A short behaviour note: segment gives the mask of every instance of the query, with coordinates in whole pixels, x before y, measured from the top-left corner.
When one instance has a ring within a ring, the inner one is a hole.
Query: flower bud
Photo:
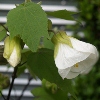
[[[9,36],[5,39],[4,44],[4,50],[3,57],[6,58],[10,65],[14,67],[18,65],[20,63],[21,57],[21,48],[22,50],[21,45],[21,39],[18,37],[17,36],[12,39],[11,40]]]

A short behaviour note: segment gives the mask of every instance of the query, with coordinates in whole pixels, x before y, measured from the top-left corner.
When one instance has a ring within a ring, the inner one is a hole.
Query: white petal
[[[84,60],[78,63],[78,67],[75,67],[75,64],[71,69],[71,71],[76,72],[80,72],[87,69],[95,64],[95,59],[92,58],[91,55]]]
[[[11,66],[15,67],[20,61],[20,60],[17,54],[16,48],[14,48],[10,57],[7,61],[9,62]]]
[[[70,37],[70,38],[73,48],[77,50],[77,51],[86,52],[90,53],[95,54],[94,57],[97,56],[97,51],[96,47],[91,44],[80,41],[74,38]]]
[[[77,72],[72,72],[70,71],[66,77],[67,79],[71,79],[76,77],[81,73]]]
[[[67,69],[59,69],[58,71],[60,75],[63,79],[65,78],[70,79],[74,78],[80,74],[76,72],[72,72],[71,73],[70,68],[65,68]]]
[[[71,69],[71,71],[76,72],[80,72],[81,70],[81,73],[84,69],[84,71],[88,69],[92,69],[89,67],[91,67],[96,63],[97,59],[95,57],[95,60],[92,53],[91,55],[88,56],[90,57],[88,57],[84,60],[78,63],[78,67],[73,66]]]
[[[91,53],[81,52],[80,52],[70,47],[65,44],[59,44],[58,54],[57,55],[55,59],[55,63],[59,70],[60,69],[65,69],[69,67],[71,67],[75,64],[86,59],[90,54]]]
[[[58,72],[63,79],[67,76],[71,68],[68,68],[64,69],[58,69]]]

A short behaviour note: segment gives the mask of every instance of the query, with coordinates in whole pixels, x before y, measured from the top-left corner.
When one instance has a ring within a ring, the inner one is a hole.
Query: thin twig
[[[0,90],[0,93],[4,100],[6,100],[6,99]]]
[[[10,98],[11,91],[14,83],[14,79],[15,80],[18,67],[15,67],[14,70],[12,77],[12,81],[10,86],[9,91],[7,98],[7,100],[11,99]]]
[[[7,28],[2,24],[0,22],[0,24],[5,30],[9,32]]]
[[[18,98],[17,100],[21,100],[21,99],[23,96],[24,92],[27,88],[29,86],[30,82],[33,78],[34,77],[30,77],[27,84],[25,85],[24,89],[23,89],[21,94]]]
[[[19,66],[21,66],[25,64],[26,63],[28,62],[26,61]]]

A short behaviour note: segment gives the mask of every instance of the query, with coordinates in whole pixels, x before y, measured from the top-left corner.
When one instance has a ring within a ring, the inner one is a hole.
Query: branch
[[[4,100],[6,100],[4,96],[0,90],[0,93]]]
[[[15,80],[18,67],[17,65],[14,69],[14,71],[12,75],[12,81],[10,86],[9,91],[7,98],[7,100],[11,99],[10,98],[11,91],[14,83],[14,79]]]
[[[28,83],[27,83],[22,91],[21,95],[19,96],[17,100],[21,100],[21,99],[23,96],[24,92],[27,88],[29,86],[30,82],[33,78],[34,77],[30,77]]]
[[[7,28],[2,24],[0,22],[0,24],[5,30],[9,32]]]

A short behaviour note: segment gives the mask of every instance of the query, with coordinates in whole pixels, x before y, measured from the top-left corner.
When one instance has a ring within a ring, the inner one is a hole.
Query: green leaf
[[[1,42],[4,38],[5,37],[6,37],[7,30],[3,28],[5,27],[1,26],[0,27],[0,40]]]
[[[21,58],[21,64],[25,63],[26,61],[27,63],[27,60],[30,53],[31,55],[32,51],[28,49],[23,49],[22,52],[21,56],[22,60]]]
[[[39,88],[36,88],[31,91],[34,96],[36,97],[35,100],[43,100],[41,99],[46,100],[67,100],[68,96],[67,98],[66,92],[65,94],[61,89],[58,89],[56,93],[53,94],[51,91],[46,89],[42,87],[37,87]]]
[[[55,94],[51,93],[51,91],[47,90],[42,87],[37,87],[39,88],[36,88],[31,91],[34,96],[36,96],[35,100],[69,100],[66,98],[68,98],[65,92],[64,92],[59,89],[58,90]]]
[[[10,80],[8,76],[0,73],[0,90],[5,89],[10,85]]]
[[[6,24],[2,25],[1,23],[0,26],[0,30],[1,32],[4,28],[5,27],[7,26]],[[4,27],[3,27],[3,26],[4,26]]]
[[[31,91],[33,95],[37,97],[38,95],[39,97],[40,98],[35,98],[35,100],[53,100],[55,99],[51,99],[53,98],[46,92],[44,88],[40,87],[39,87],[37,88],[36,88]]]
[[[66,92],[62,91],[59,87],[58,88],[56,84],[52,83],[49,82],[44,79],[42,81],[42,87],[36,88],[31,91],[33,95],[34,95],[36,99],[34,100],[43,100],[41,99],[45,100],[49,100],[47,99],[52,100],[68,100],[68,94],[67,96]]]
[[[54,49],[54,45],[51,41],[51,36],[50,36],[47,38],[41,37],[40,39],[40,43],[38,48],[46,48],[54,50],[52,49]]]
[[[5,29],[1,31],[0,34],[0,41],[2,41],[7,35],[6,36],[7,31]]]
[[[6,65],[8,62],[7,61],[3,56],[4,49],[4,45],[0,45],[0,65]]]
[[[48,16],[51,16],[63,19],[68,20],[75,20],[72,16],[72,15],[77,13],[78,12],[74,12],[65,10],[57,10],[59,11],[47,12],[46,12]]]
[[[52,22],[49,18],[48,20],[48,30],[51,30],[52,28]]]
[[[47,28],[48,24],[48,21],[46,13],[43,11],[40,5],[32,2],[28,2],[30,3],[26,3],[22,5],[19,5],[17,8],[13,9],[8,13],[7,18],[7,24],[10,34],[11,37],[13,37],[17,35],[20,35],[23,40],[28,46],[32,51],[36,51],[39,44],[40,37],[43,36],[45,38],[49,37],[48,36],[48,28],[47,30],[48,26]]]
[[[50,37],[46,39],[44,38],[43,42],[44,40],[44,48],[52,49],[53,50],[54,49],[54,45],[51,41],[51,37]]]
[[[58,85],[58,87],[59,87],[64,91],[65,91],[67,95],[68,91],[70,93],[75,97],[71,83],[71,80],[70,80],[65,79],[63,80],[58,73],[58,71],[55,65],[53,56],[54,56],[53,52],[54,52],[53,50],[42,48],[44,49],[40,49],[38,52],[30,54],[28,58],[28,69],[31,70],[31,74],[34,73],[42,80],[43,78],[52,83],[54,83]]]
[[[21,65],[19,65],[17,73],[17,77],[21,75],[23,72],[24,74],[24,72],[28,65],[27,64],[27,59],[29,54],[32,53],[29,49],[23,49],[21,56]]]
[[[18,78],[23,72],[24,74],[24,72],[26,68],[26,66],[24,64],[23,66],[19,66],[18,69],[17,74],[16,74]]]

